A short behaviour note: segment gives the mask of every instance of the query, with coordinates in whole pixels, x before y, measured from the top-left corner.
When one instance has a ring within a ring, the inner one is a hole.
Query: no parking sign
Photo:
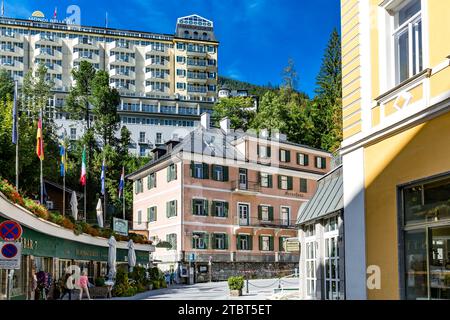
[[[20,242],[0,242],[0,269],[20,269],[21,259],[21,252],[22,246]]]

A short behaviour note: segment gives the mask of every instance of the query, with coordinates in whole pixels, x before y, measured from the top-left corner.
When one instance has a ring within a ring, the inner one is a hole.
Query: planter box
[[[242,289],[238,290],[230,290],[230,296],[242,296]]]
[[[90,296],[92,298],[108,298],[110,297],[109,292],[109,287],[105,286],[103,287],[97,287],[89,288]]]

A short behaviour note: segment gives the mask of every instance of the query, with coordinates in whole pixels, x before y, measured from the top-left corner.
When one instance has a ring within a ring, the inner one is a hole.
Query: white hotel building
[[[0,68],[6,69],[21,85],[27,71],[41,62],[47,66],[49,75],[54,83],[53,96],[50,102],[50,110],[58,125],[62,125],[71,139],[77,139],[83,134],[84,128],[79,122],[67,119],[62,108],[72,82],[71,70],[79,65],[81,60],[86,60],[92,63],[97,70],[107,70],[110,75],[110,85],[120,90],[121,102],[118,108],[122,123],[132,132],[132,144],[129,151],[143,156],[156,145],[177,137],[182,137],[197,126],[201,113],[212,111],[213,103],[217,100],[218,44],[213,31],[213,22],[196,15],[191,15],[177,19],[175,34],[159,34],[148,32],[121,30],[107,28],[79,26],[33,18],[29,20],[0,17]]]

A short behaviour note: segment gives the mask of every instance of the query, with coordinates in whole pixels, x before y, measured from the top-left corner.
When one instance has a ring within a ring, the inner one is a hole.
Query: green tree
[[[53,118],[48,110],[49,106],[48,102],[51,97],[51,88],[53,87],[53,83],[48,72],[47,68],[44,64],[40,63],[33,74],[33,70],[29,70],[25,75],[22,88],[22,110],[26,111],[29,116],[33,119],[37,119],[41,110],[43,111],[43,122],[47,125],[53,123]]]
[[[14,82],[10,75],[9,74],[5,69],[0,69],[0,100],[5,102],[8,96],[13,97],[14,93]]]
[[[103,144],[105,146],[114,142],[114,136],[120,125],[120,118],[117,112],[117,107],[120,103],[120,94],[116,89],[109,86],[109,74],[105,71],[98,71],[92,80],[92,98],[93,110],[95,117],[94,127],[97,134],[102,138]]]
[[[282,128],[285,126],[283,118],[283,114],[286,112],[285,107],[282,102],[279,94],[269,91],[264,94],[260,100],[258,111],[254,120],[252,124],[252,129],[266,129],[271,130],[276,129],[282,131]]]
[[[214,107],[213,114],[212,116],[217,125],[222,118],[227,117],[230,119],[231,127],[235,129],[241,128],[245,131],[248,129],[255,116],[255,111],[253,103],[253,99],[249,97],[232,97],[221,99]]]

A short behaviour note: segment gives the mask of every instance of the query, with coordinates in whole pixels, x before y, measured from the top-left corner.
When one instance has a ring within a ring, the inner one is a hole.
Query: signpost
[[[8,269],[8,282],[7,299],[9,300],[11,296],[12,285],[13,281],[14,270],[19,269],[21,265],[22,247],[22,243],[18,241],[22,236],[23,230],[19,223],[12,220],[6,220],[0,224],[0,237],[5,241],[0,241],[0,269]]]

